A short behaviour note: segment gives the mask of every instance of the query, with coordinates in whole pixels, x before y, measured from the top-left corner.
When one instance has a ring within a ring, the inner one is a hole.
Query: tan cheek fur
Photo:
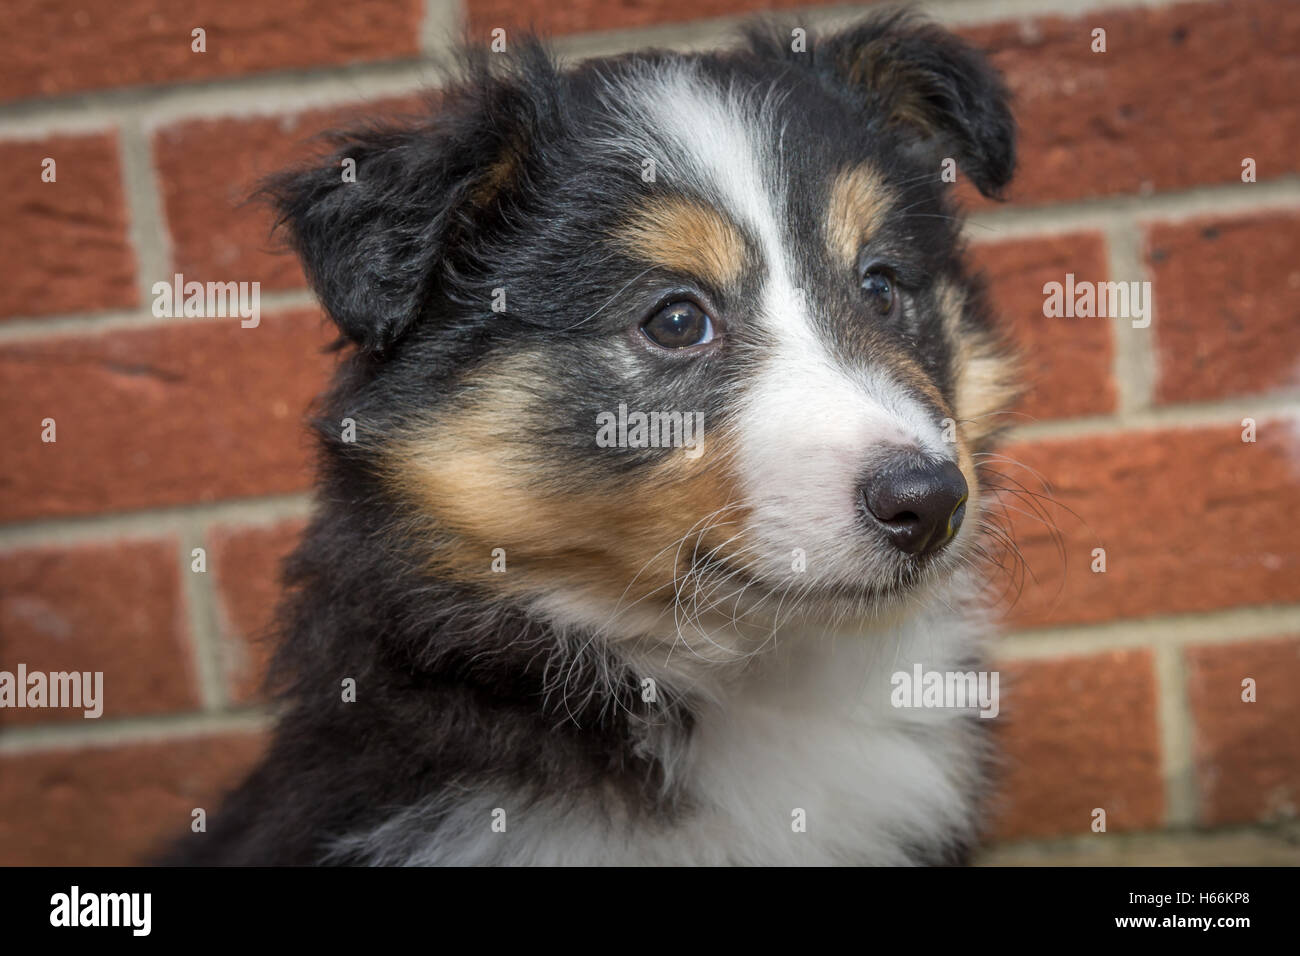
[[[939,288],[939,304],[950,339],[956,344],[955,367],[956,416],[964,442],[979,450],[1007,423],[1002,413],[1013,407],[1019,394],[1018,363],[992,335],[962,329],[961,324],[966,302],[960,288],[946,284]]]
[[[958,462],[970,490],[966,522],[974,524],[985,507],[982,484],[978,479],[979,471],[975,464],[974,454],[987,448],[993,436],[1007,424],[1002,413],[1012,407],[1018,395],[1017,364],[993,336],[964,329],[962,321],[966,306],[964,293],[956,286],[945,283],[938,288],[938,302],[949,338],[955,345],[955,405],[953,417],[957,424],[957,441]]]
[[[391,445],[387,457],[388,480],[402,498],[436,522],[439,534],[430,551],[434,569],[455,579],[523,595],[542,596],[564,588],[616,602],[674,603],[674,584],[694,548],[708,549],[735,537],[743,520],[724,436],[707,431],[702,455],[690,460],[682,450],[638,477],[604,481],[548,472],[548,451],[528,441],[532,412],[526,397],[508,383],[532,372],[512,362],[481,380],[452,411]],[[507,572],[492,571],[493,552],[504,548]],[[730,554],[744,546],[737,537],[725,548]],[[594,446],[596,425],[592,420],[593,454],[614,452]]]

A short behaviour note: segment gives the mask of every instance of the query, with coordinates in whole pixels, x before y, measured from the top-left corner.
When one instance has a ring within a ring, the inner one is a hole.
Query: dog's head
[[[980,56],[947,32],[898,13],[820,39],[766,27],[737,50],[703,55],[652,53],[593,61],[562,72],[536,43],[510,54],[481,54],[423,122],[347,135],[329,165],[285,175],[273,187],[285,221],[325,308],[358,352],[334,412],[356,420],[355,443],[334,442],[332,454],[367,474],[436,573],[538,609],[556,620],[628,635],[709,633],[715,622],[771,621],[794,608],[860,612],[905,600],[955,568],[974,533],[982,500],[975,462],[1010,394],[1006,364],[961,261],[960,227],[950,197],[956,168],[986,195],[997,195],[1014,171],[1014,129],[1003,84]]]

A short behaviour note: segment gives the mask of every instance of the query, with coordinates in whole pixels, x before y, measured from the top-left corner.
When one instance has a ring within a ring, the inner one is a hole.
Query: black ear
[[[262,192],[270,200],[320,302],[346,338],[365,350],[382,353],[413,325],[431,299],[448,256],[467,236],[498,212],[498,202],[522,174],[528,146],[535,129],[541,87],[536,70],[553,70],[539,46],[503,72],[483,58],[466,60],[464,79],[440,95],[424,117],[409,123],[370,127],[330,136],[335,152],[326,163],[285,172],[267,181]]]
[[[789,31],[750,36],[756,51],[811,65],[825,82],[845,92],[873,116],[881,117],[887,125],[907,128],[933,149],[951,153],[984,196],[998,197],[1014,174],[1016,127],[1009,105],[1010,96],[1001,77],[983,55],[946,30],[902,9],[877,14],[836,34],[809,43],[806,54],[792,51]]]

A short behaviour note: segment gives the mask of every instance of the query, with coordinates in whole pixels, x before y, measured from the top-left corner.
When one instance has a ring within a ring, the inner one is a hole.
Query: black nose
[[[929,553],[941,549],[955,536],[964,518],[968,486],[959,468],[952,462],[903,457],[886,464],[865,480],[862,495],[868,513],[896,547],[909,554]]]

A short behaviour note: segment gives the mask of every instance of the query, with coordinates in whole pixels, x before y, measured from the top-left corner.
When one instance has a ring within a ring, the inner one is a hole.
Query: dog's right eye
[[[655,344],[666,349],[682,349],[705,344],[713,340],[714,328],[709,316],[691,301],[680,301],[667,305],[644,322],[641,327],[643,334]]]

